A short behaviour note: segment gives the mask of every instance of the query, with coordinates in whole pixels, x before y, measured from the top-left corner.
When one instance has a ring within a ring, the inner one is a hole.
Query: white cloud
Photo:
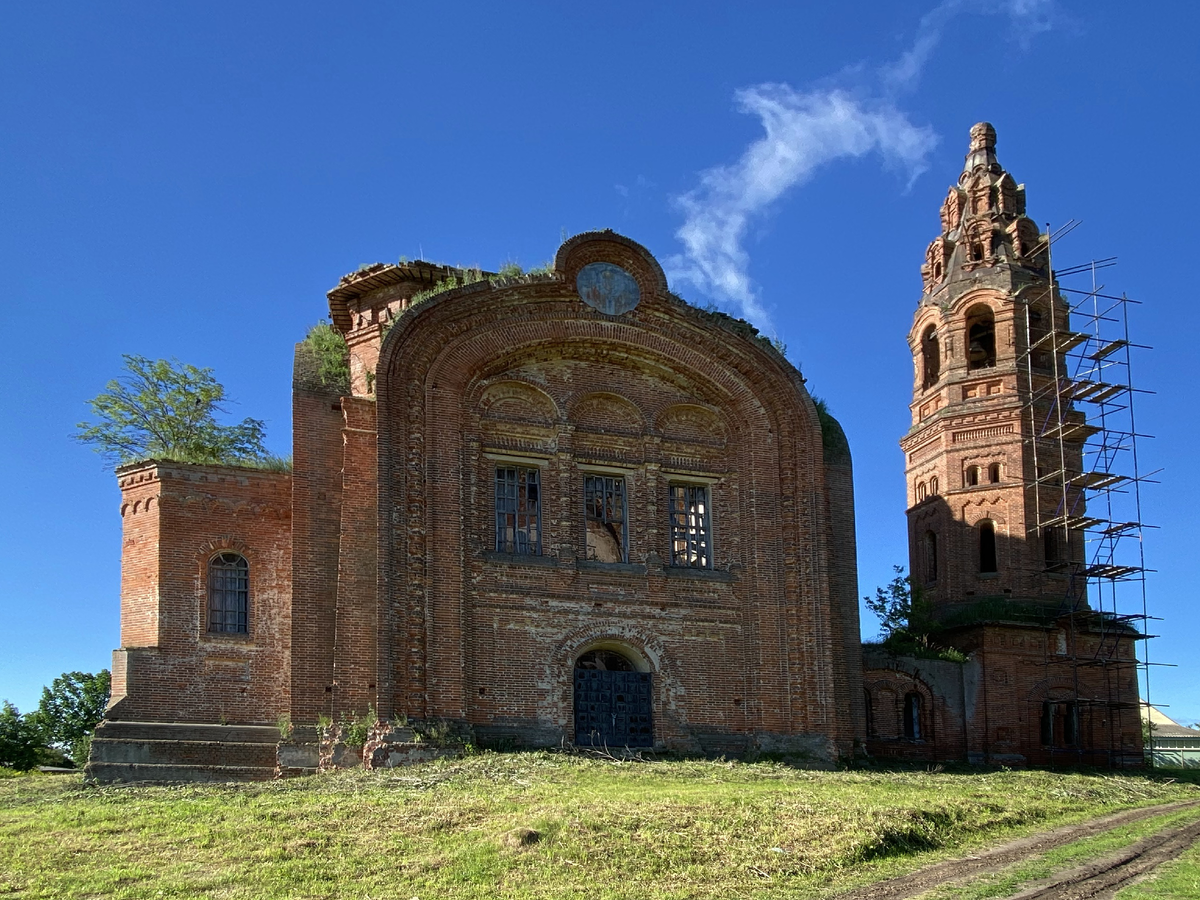
[[[888,103],[868,103],[840,90],[798,92],[783,84],[763,84],[736,92],[738,110],[759,116],[766,134],[750,145],[737,163],[703,171],[699,187],[676,199],[686,218],[677,235],[686,248],[684,254],[666,260],[670,277],[691,283],[710,296],[739,307],[741,314],[763,327],[769,327],[769,316],[759,300],[749,277],[744,238],[750,221],[791,188],[807,182],[822,164],[844,157],[860,157],[875,150],[905,170],[910,180],[925,169],[925,158],[937,140],[930,129],[912,124],[905,115]]]
[[[963,12],[1006,15],[1024,37],[1050,29],[1054,0],[944,0],[922,17],[914,43],[894,62],[877,69],[879,88],[876,99],[834,88],[798,91],[785,84],[763,84],[739,90],[735,96],[738,111],[759,116],[766,134],[751,144],[735,164],[705,169],[696,188],[674,199],[686,219],[676,233],[685,251],[665,261],[670,278],[690,284],[767,330],[772,324],[750,278],[745,240],[750,224],[790,189],[808,182],[823,164],[878,152],[887,164],[903,169],[910,185],[926,168],[926,158],[938,140],[931,128],[915,124],[896,104],[895,94],[914,89],[953,18]]]

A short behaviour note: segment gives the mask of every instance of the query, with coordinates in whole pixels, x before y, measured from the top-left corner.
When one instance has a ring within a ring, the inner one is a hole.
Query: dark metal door
[[[582,746],[633,747],[653,747],[651,673],[631,671],[612,671],[576,668],[574,677],[575,743]]]

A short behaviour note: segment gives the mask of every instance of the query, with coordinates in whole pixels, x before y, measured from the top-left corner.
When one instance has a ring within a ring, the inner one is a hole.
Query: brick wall
[[[609,234],[568,241],[556,264],[560,275],[494,286],[484,283],[432,298],[399,320],[385,342],[379,362],[380,592],[393,631],[380,633],[381,656],[392,655],[377,683],[378,706],[419,718],[442,716],[550,740],[572,737],[572,665],[579,653],[594,646],[622,647],[654,672],[656,733],[669,746],[700,746],[709,734],[822,735],[848,751],[861,728],[847,704],[849,672],[840,659],[858,623],[852,576],[853,526],[844,521],[853,499],[846,474],[828,491],[819,424],[798,374],[742,324],[700,312],[667,295],[658,265],[638,246]],[[536,467],[542,482],[543,554],[535,559],[496,554],[492,479],[500,464]],[[617,565],[587,561],[582,480],[589,470],[623,476],[628,488],[629,563]],[[714,572],[671,568],[667,490],[672,482],[703,483],[711,492]],[[617,318],[595,312],[574,295],[571,273],[593,260],[615,262],[634,274],[643,292],[638,309]],[[843,606],[834,611],[834,581]]]
[[[109,716],[126,720],[271,723],[288,707],[291,621],[291,586],[290,475],[231,467],[150,462],[118,469],[123,527],[121,648],[114,652],[114,690]],[[208,561],[223,551],[243,555],[249,564],[248,632],[244,634],[212,633],[207,630]]]
[[[319,715],[334,715],[334,656],[343,480],[342,476],[344,412],[340,391],[323,386],[316,375],[315,364],[302,343],[296,347],[293,381],[293,465],[291,506],[293,530],[292,587],[296,600],[292,616],[291,716],[297,724],[313,724]]]

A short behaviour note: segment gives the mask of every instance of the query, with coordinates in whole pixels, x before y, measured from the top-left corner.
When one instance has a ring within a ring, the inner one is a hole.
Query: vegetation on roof
[[[215,415],[225,412],[226,389],[215,379],[212,369],[195,367],[175,360],[154,360],[134,355],[124,355],[124,374],[106,384],[105,390],[87,402],[95,418],[79,423],[74,438],[89,445],[116,466],[149,460],[262,467],[272,458],[264,448],[265,424],[249,417],[234,425],[221,425]]]
[[[308,353],[312,364],[312,373],[321,386],[344,393],[350,393],[350,381],[349,352],[343,335],[326,320],[322,320],[310,328],[303,342],[303,346]]]
[[[864,596],[865,605],[880,621],[880,640],[867,646],[877,646],[894,655],[943,660],[962,663],[968,659],[964,653],[943,643],[941,629],[933,617],[933,606],[924,595],[920,585],[904,573],[904,567],[892,566],[896,576],[887,585],[877,588],[874,596]]]

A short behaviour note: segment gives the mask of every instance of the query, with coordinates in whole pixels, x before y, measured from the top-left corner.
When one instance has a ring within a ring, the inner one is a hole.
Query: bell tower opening
[[[967,340],[967,353],[968,369],[973,370],[996,367],[995,327],[994,316],[991,308],[985,305],[978,305],[970,309],[966,317]]]
[[[922,387],[927,389],[936,385],[940,378],[940,345],[935,326],[931,325],[924,331],[921,342],[921,350],[923,369]]]

